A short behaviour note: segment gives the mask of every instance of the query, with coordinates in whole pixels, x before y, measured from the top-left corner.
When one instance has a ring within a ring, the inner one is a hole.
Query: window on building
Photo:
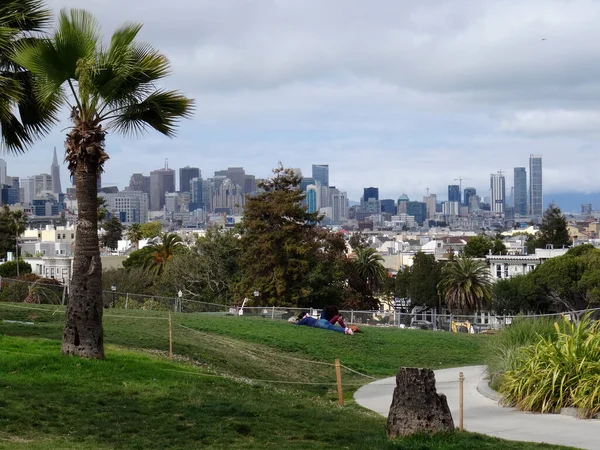
[[[499,264],[497,264],[496,267],[496,278],[502,278],[502,266]]]
[[[71,239],[74,239],[74,233],[71,233]]]
[[[504,277],[507,278],[509,277],[509,268],[508,263],[505,263],[504,266]]]

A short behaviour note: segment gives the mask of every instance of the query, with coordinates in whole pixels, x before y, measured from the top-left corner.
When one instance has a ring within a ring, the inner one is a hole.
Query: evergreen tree
[[[261,305],[272,305],[291,306],[303,303],[305,299],[313,295],[309,282],[312,268],[311,264],[316,258],[324,243],[315,229],[319,218],[317,214],[308,212],[303,202],[304,194],[299,190],[300,176],[291,169],[280,166],[273,170],[274,177],[259,183],[259,187],[262,191],[257,195],[247,197],[241,231],[241,263],[243,274],[237,289],[240,297],[254,298],[253,293],[258,292]]]
[[[417,252],[414,257],[408,287],[408,292],[412,306],[421,306],[436,307],[438,304],[438,298],[437,285],[440,279],[440,265],[436,260],[434,255],[429,255],[422,252]]]
[[[544,248],[550,244],[555,248],[570,247],[572,243],[568,230],[567,221],[559,207],[551,203],[544,213],[537,240],[538,240],[538,248]]]
[[[113,216],[108,220],[101,225],[105,233],[102,237],[102,245],[107,248],[112,249],[116,249],[118,246],[118,242],[122,237],[123,229],[123,225],[117,217]]]

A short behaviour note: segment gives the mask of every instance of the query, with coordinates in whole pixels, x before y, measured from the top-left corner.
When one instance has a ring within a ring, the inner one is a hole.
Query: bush
[[[13,260],[0,264],[0,277],[17,277],[17,261]],[[19,274],[21,275],[31,273],[32,269],[30,264],[22,260],[18,261]]]
[[[564,407],[579,407],[579,415],[589,419],[600,412],[600,322],[592,321],[588,313],[580,322],[575,324],[564,318],[562,325],[554,324],[554,336],[540,337],[537,343],[518,349],[512,363],[513,367],[504,374],[500,390],[504,402],[523,410],[542,413],[557,412]]]
[[[38,303],[57,304],[62,301],[63,286],[58,280],[54,279],[43,278],[31,273],[11,279],[3,279],[0,294],[0,302],[23,302]]]
[[[537,343],[541,337],[551,337],[554,333],[554,318],[541,317],[536,319],[520,319],[516,318],[511,325],[504,329],[488,341],[487,356],[486,361],[490,378],[490,384],[492,388],[498,389],[502,381],[503,376],[506,372],[515,368],[515,356],[520,348]]]

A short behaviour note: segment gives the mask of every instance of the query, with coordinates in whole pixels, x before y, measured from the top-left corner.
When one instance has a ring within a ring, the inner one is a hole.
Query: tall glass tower
[[[491,208],[492,212],[501,213],[505,213],[505,177],[500,170],[497,174],[491,174],[490,178],[491,196]]]
[[[449,185],[448,188],[448,201],[451,202],[456,202],[461,203],[461,197],[460,186],[458,185]]]
[[[513,199],[514,207],[514,211],[515,215],[524,216],[528,214],[527,186],[527,182],[526,167],[514,167],[514,195]]]
[[[312,164],[312,176],[315,180],[320,182],[321,186],[329,187],[329,169],[328,165],[318,165]]]
[[[529,161],[530,176],[529,185],[529,201],[530,215],[534,217],[541,217],[543,214],[543,200],[542,165],[542,155],[531,154]]]

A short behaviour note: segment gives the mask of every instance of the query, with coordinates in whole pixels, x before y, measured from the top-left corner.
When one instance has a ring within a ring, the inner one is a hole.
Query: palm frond
[[[50,22],[52,16],[50,10],[46,9],[43,1],[39,0],[3,0],[0,6],[0,22],[5,27],[26,32],[38,32],[43,30]]]
[[[173,136],[176,130],[178,119],[191,116],[194,107],[193,100],[189,99],[177,91],[164,91],[160,90],[151,94],[142,101],[124,107],[120,110],[115,112],[114,116],[110,117],[109,128],[113,128],[122,133],[128,135],[137,135],[143,133],[149,127],[167,136]]]

